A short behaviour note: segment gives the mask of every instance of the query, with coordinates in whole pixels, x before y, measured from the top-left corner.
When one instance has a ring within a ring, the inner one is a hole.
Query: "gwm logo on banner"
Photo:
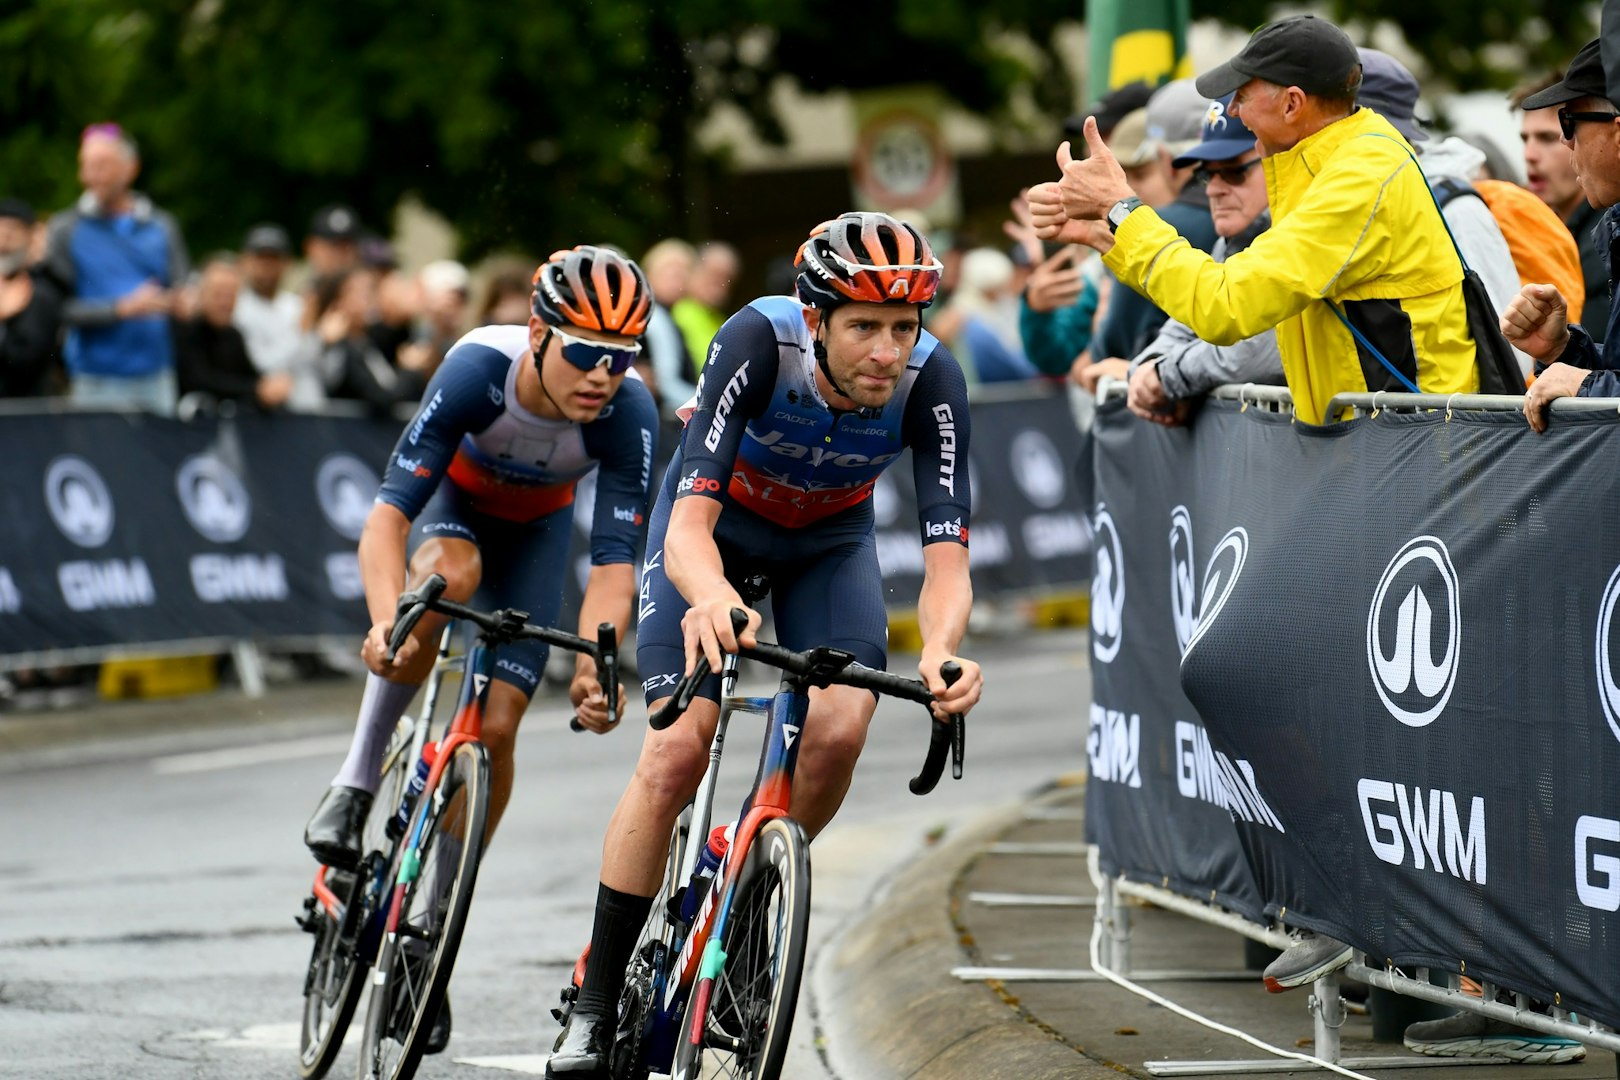
[[[1234,590],[1247,560],[1249,541],[1247,530],[1240,526],[1232,529],[1222,537],[1212,553],[1206,568],[1198,614],[1194,630],[1183,652],[1190,651],[1214,622]]]
[[[76,456],[66,455],[54,459],[48,467],[44,483],[46,503],[52,519],[64,536],[80,547],[95,548],[104,545],[112,534],[115,517],[113,502],[109,489],[99,473],[88,461]]]
[[[1617,568],[1608,581],[1600,606],[1595,650],[1599,698],[1611,731],[1620,739],[1620,685],[1617,684],[1612,656],[1612,628],[1615,611],[1620,602],[1620,568]]]
[[[187,520],[205,539],[222,544],[236,542],[247,532],[251,518],[251,499],[237,474],[217,458],[203,453],[187,458],[176,473],[177,493]]]
[[[1411,727],[1423,727],[1434,721],[1445,708],[1455,684],[1460,658],[1460,621],[1458,580],[1445,544],[1434,536],[1420,536],[1404,545],[1387,566],[1375,590],[1367,625],[1367,656],[1375,688],[1392,717]]]
[[[1185,506],[1177,505],[1171,512],[1171,527],[1169,537],[1171,560],[1171,592],[1172,618],[1179,650],[1184,655],[1196,629],[1198,616],[1196,570],[1190,514]]]
[[[1123,547],[1113,518],[1100,502],[1096,511],[1094,529],[1095,543],[1094,572],[1091,593],[1091,618],[1094,655],[1099,662],[1110,663],[1118,653],[1122,638],[1122,624],[1125,599],[1125,583]]]

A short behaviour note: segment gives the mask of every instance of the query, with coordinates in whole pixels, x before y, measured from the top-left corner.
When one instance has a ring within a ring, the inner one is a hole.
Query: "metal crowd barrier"
[[[1359,950],[1342,974],[1373,987],[1602,1048],[1620,1054],[1620,1035],[1614,1028],[1573,1015],[1556,1001],[1549,1004],[1551,1015],[1535,1010],[1527,993],[1512,993],[1512,1004],[1496,1001],[1498,987],[1482,981],[1480,997],[1462,991],[1460,974],[1448,973],[1445,987],[1431,984],[1431,968],[1404,969],[1378,962]],[[1100,878],[1101,882],[1094,918],[1100,929],[1102,966],[1140,982],[1161,981],[1172,974],[1177,981],[1230,980],[1235,973],[1131,972],[1131,915],[1125,899],[1132,897],[1278,949],[1286,949],[1291,941],[1282,923],[1261,924],[1210,901],[1197,900],[1164,888],[1119,877]],[[1339,1032],[1347,1016],[1336,973],[1315,982],[1306,1004],[1313,1018],[1314,1056],[1349,1069],[1382,1069],[1506,1064],[1505,1060],[1400,1056],[1342,1058]],[[1342,393],[1329,400],[1328,415],[1349,411],[1355,418],[1374,418],[1381,410],[1515,412],[1523,410],[1523,395]],[[1143,1068],[1152,1076],[1173,1076],[1291,1072],[1307,1067],[1287,1058],[1232,1061],[1146,1061]],[[1275,413],[1293,412],[1293,401],[1287,387],[1254,384],[1215,387],[1208,396]],[[1568,398],[1555,399],[1548,407],[1555,414],[1613,412],[1620,418],[1620,398]],[[1108,377],[1098,386],[1098,403],[1124,396],[1127,383]]]

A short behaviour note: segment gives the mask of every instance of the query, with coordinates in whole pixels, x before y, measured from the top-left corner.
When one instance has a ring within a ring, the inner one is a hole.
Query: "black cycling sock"
[[[612,1015],[616,1011],[627,966],[641,931],[651,910],[652,898],[630,895],[600,883],[590,951],[582,984],[575,1008],[577,1012],[600,1016]]]

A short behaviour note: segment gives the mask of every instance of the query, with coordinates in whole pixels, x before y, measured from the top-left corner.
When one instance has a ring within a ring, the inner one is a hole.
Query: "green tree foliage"
[[[701,236],[717,226],[711,186],[723,164],[699,150],[693,132],[722,103],[738,106],[767,141],[782,139],[771,91],[782,76],[813,91],[932,82],[969,109],[1003,120],[1022,93],[1053,115],[1068,111],[1073,89],[1049,45],[1060,22],[1078,15],[1074,0],[900,0],[856,9],[783,0],[600,0],[512,5],[450,0],[427,4],[380,0],[25,0],[0,10],[0,188],[50,209],[75,197],[77,136],[85,123],[117,119],[140,141],[146,168],[140,185],[180,217],[195,252],[234,244],[254,220],[280,221],[297,233],[318,205],[345,200],[378,225],[411,192],[455,223],[467,255],[505,246],[535,252],[588,236],[636,249],[665,232]],[[1532,9],[1528,0],[1404,0],[1337,1],[1351,18],[1399,15],[1414,44],[1437,58],[1438,70],[1477,82],[1490,76],[1479,47],[1491,39],[1527,42],[1555,61],[1581,42],[1578,12]],[[1242,26],[1264,21],[1265,0],[1194,4]]]

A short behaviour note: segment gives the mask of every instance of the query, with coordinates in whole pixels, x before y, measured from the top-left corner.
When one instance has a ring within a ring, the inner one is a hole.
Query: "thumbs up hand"
[[[1134,195],[1124,171],[1099,134],[1094,117],[1087,117],[1083,130],[1089,155],[1085,160],[1074,161],[1067,141],[1057,151],[1057,162],[1063,174],[1059,186],[1064,212],[1072,220],[1102,219],[1116,202]]]

